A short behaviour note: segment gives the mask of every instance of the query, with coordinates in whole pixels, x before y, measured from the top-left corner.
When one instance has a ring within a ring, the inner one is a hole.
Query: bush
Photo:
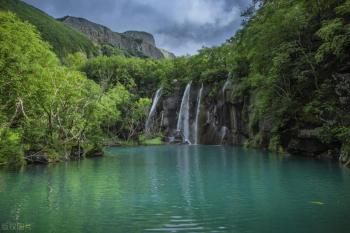
[[[21,134],[20,132],[6,128],[4,129],[0,129],[0,165],[19,165],[24,163],[24,156],[22,147]]]

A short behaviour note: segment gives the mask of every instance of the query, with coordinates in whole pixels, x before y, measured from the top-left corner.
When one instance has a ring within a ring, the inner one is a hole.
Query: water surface
[[[292,233],[299,232],[318,233],[349,232],[350,224],[348,217],[350,210],[350,172],[336,163],[280,156],[253,150],[239,148],[215,146],[161,146],[157,147],[142,147],[112,148],[107,150],[107,155],[103,158],[78,161],[47,166],[29,166],[16,171],[0,169],[0,227],[5,227],[9,224],[26,224],[28,232],[42,233],[57,232],[81,233],[98,232],[104,233],[121,232],[227,232]]]

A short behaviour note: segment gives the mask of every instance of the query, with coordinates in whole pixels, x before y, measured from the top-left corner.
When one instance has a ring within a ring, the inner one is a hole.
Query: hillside
[[[53,48],[57,55],[61,58],[65,57],[67,54],[82,51],[90,56],[97,54],[97,50],[93,43],[84,35],[66,26],[62,23],[56,20],[42,11],[36,8],[21,1],[17,0],[0,0],[0,10],[6,11],[10,11],[16,14],[20,19],[25,20],[36,26],[43,38],[45,40],[51,44]]]

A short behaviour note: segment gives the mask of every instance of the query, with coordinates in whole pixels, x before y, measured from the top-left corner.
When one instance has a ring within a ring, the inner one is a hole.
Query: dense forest
[[[33,159],[38,155],[45,155],[49,161],[94,156],[101,153],[103,146],[127,144],[161,143],[162,131],[145,137],[144,127],[154,94],[159,87],[163,87],[164,95],[176,94],[181,95],[186,85],[192,81],[193,85],[205,85],[210,87],[208,99],[217,96],[225,82],[231,81],[226,95],[227,101],[233,105],[243,104],[245,125],[249,128],[244,145],[280,152],[299,153],[300,146],[290,146],[299,143],[295,138],[311,138],[325,145],[328,157],[340,159],[345,163],[350,163],[350,0],[254,0],[250,8],[241,14],[244,18],[241,29],[225,43],[218,47],[201,49],[197,55],[159,60],[130,57],[107,45],[97,49],[82,35],[70,29],[60,29],[61,24],[51,25],[45,34],[38,26],[33,26],[33,19],[24,17],[17,12],[0,11],[0,164],[20,164]],[[75,45],[71,41],[70,36],[76,37],[76,49],[60,50],[59,46]],[[262,125],[268,121],[273,123],[267,134]],[[59,38],[58,43],[52,43],[51,38]],[[47,29],[43,16],[43,28]]]

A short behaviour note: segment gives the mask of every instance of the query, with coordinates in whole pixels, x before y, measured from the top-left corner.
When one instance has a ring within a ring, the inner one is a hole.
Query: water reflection
[[[106,158],[72,162],[48,167],[42,166],[29,167],[16,171],[0,170],[0,222],[11,222],[30,223],[33,232],[185,232],[329,232],[347,232],[350,224],[345,218],[350,208],[350,171],[340,168],[338,164],[282,156],[239,148],[210,146],[165,146],[158,147],[116,148],[108,150]]]
[[[178,173],[179,183],[179,187],[181,187],[181,193],[186,202],[189,207],[191,206],[191,184],[190,180],[191,178],[190,169],[191,161],[189,160],[193,157],[190,157],[189,152],[190,147],[185,145],[182,149],[177,151],[177,163]]]

